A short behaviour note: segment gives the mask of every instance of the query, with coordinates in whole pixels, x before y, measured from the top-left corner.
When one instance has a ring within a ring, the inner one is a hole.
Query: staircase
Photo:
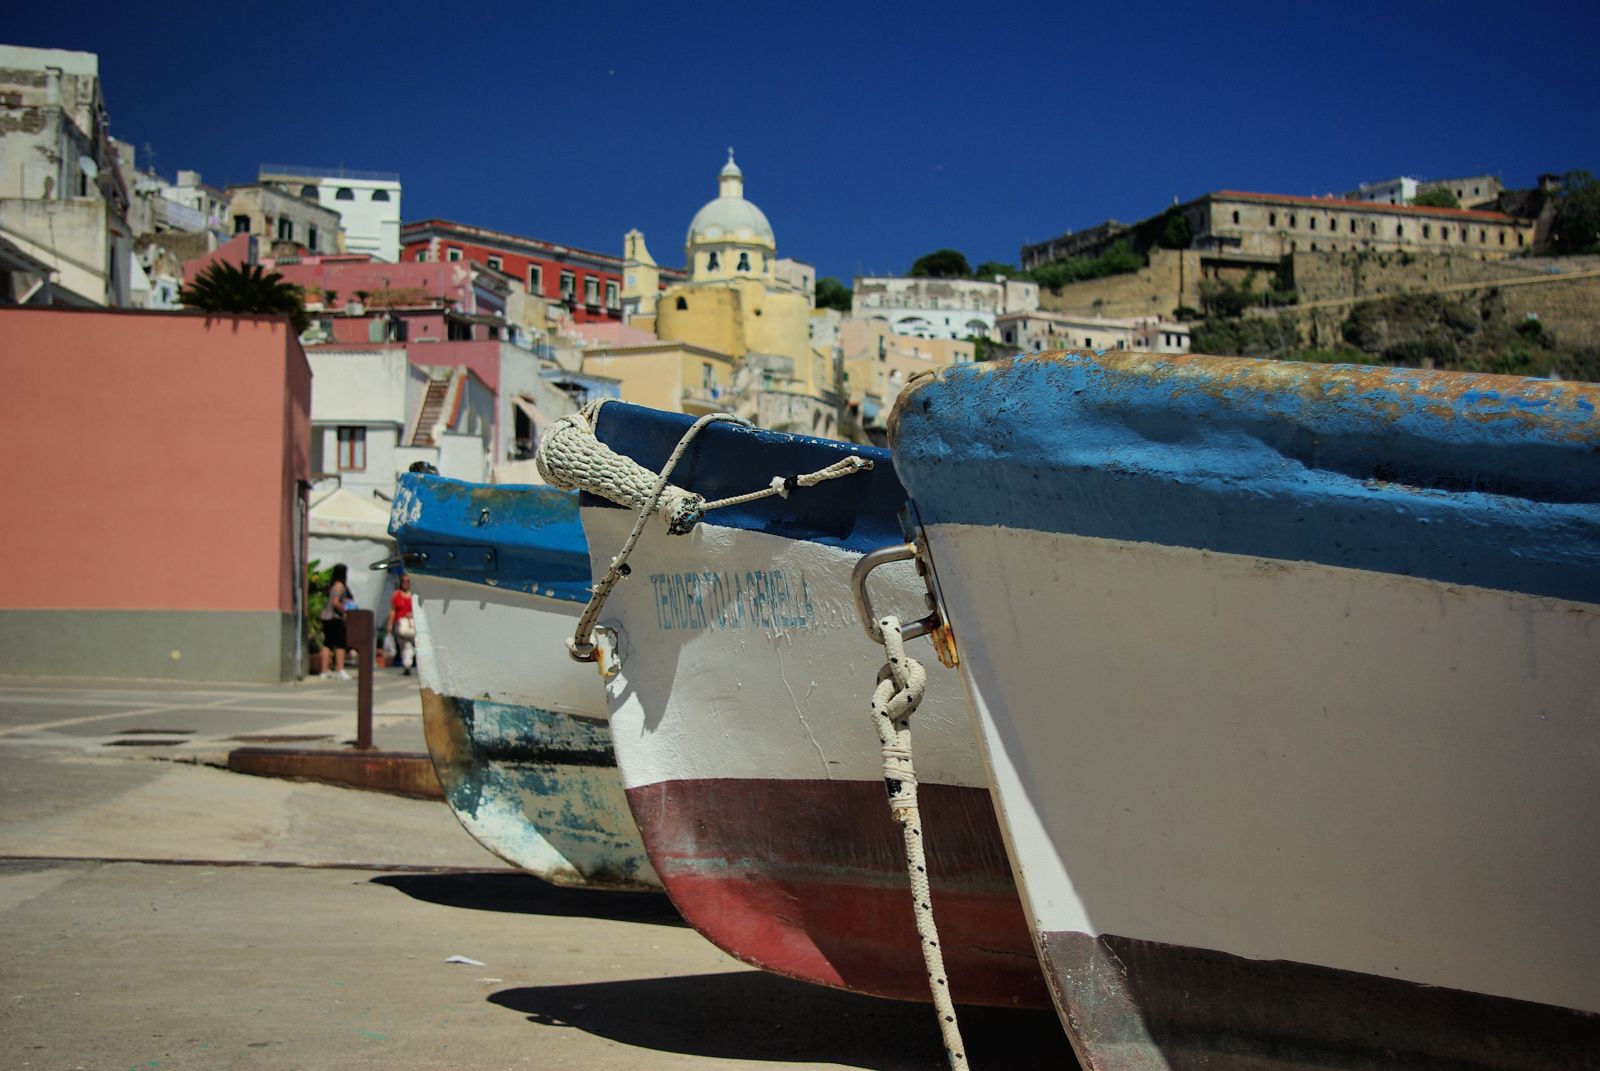
[[[409,445],[419,447],[430,447],[435,445],[433,434],[434,429],[443,416],[443,412],[451,384],[451,378],[435,379],[429,381],[418,418]]]

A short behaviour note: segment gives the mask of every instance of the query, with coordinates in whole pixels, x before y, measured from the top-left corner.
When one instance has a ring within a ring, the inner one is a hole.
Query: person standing
[[[410,675],[415,656],[415,640],[416,632],[414,612],[415,601],[410,589],[409,575],[402,574],[399,580],[399,586],[391,598],[391,606],[386,626],[393,636],[399,660],[403,668],[403,675]]]
[[[332,569],[327,601],[321,613],[325,649],[332,650],[335,666],[334,676],[344,680],[350,679],[345,667],[348,644],[346,621],[347,610],[354,603],[347,581],[347,567],[343,564],[336,564]]]

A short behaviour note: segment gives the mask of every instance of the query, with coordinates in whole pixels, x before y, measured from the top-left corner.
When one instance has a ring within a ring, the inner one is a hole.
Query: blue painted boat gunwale
[[[419,473],[406,473],[401,476],[388,528],[402,554],[421,546],[444,545],[494,550],[496,567],[492,571],[456,565],[433,556],[407,570],[416,574],[449,578],[574,602],[587,602],[592,584],[587,544],[579,518],[577,493],[538,485],[485,485]]]
[[[925,523],[991,525],[1314,562],[1587,602],[1600,602],[1600,386],[1416,370],[1309,365],[1226,358],[1070,353],[950,368],[914,384],[900,397],[890,426],[895,463]]]
[[[766,488],[774,477],[807,474],[854,454],[874,461],[874,468],[794,491],[786,498],[776,496],[706,514],[705,523],[823,544],[860,553],[904,541],[897,517],[907,497],[885,449],[718,422],[702,428],[673,471],[671,483],[714,500]],[[658,472],[696,418],[620,402],[611,402],[601,408],[596,428],[597,439],[652,472]],[[585,507],[619,507],[609,500],[585,493],[580,503]]]

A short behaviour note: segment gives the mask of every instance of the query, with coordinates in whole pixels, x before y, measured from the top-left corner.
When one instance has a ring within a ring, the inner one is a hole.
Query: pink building
[[[42,308],[0,308],[0,352],[8,387],[0,398],[0,455],[12,459],[7,523],[0,527],[0,552],[10,564],[0,595],[0,673],[271,681],[291,679],[302,673],[302,610],[310,430],[311,367],[285,319],[272,317]]]

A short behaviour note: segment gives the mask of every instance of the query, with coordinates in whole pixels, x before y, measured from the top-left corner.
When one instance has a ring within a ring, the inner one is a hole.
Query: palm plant
[[[191,285],[181,289],[179,300],[186,306],[208,312],[250,313],[287,316],[297,335],[308,329],[309,321],[299,288],[285,282],[279,272],[265,273],[260,265],[238,265],[217,261],[198,274]]]

